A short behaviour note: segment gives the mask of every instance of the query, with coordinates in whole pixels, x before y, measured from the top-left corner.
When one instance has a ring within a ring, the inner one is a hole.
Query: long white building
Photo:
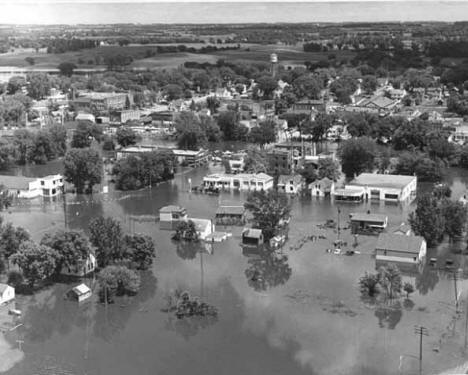
[[[218,173],[205,176],[203,179],[203,184],[205,188],[216,189],[214,188],[230,190],[246,190],[255,191],[268,190],[273,188],[273,177],[264,173],[252,174],[228,174]]]
[[[417,182],[417,177],[414,176],[383,174],[362,173],[348,184],[345,186],[345,190],[355,190],[364,189],[365,199],[371,199],[397,202],[411,200],[416,196]]]

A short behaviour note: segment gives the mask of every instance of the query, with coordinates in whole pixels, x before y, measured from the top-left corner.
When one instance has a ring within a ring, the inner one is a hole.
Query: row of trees
[[[67,136],[66,131],[61,125],[54,125],[47,128],[36,131],[31,131],[24,129],[20,129],[15,132],[12,141],[0,140],[0,170],[5,170],[11,167],[13,163],[22,164],[32,163],[39,164],[43,164],[58,157],[64,156],[67,148]]]

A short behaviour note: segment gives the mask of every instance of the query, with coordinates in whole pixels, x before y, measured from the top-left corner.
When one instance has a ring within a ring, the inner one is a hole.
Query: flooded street
[[[32,201],[12,208],[4,214],[5,220],[28,228],[37,241],[45,232],[65,227],[87,230],[89,219],[101,215],[118,218],[127,232],[138,232],[152,235],[157,247],[157,257],[152,271],[142,274],[143,286],[137,296],[118,299],[115,304],[105,306],[93,301],[80,305],[62,298],[71,285],[59,284],[46,288],[33,296],[18,296],[16,306],[23,311],[23,326],[5,334],[6,344],[0,338],[0,355],[15,359],[8,368],[0,367],[8,375],[44,374],[137,375],[214,374],[236,375],[241,374],[413,374],[418,372],[419,338],[413,333],[415,325],[424,325],[430,333],[423,341],[423,374],[436,374],[465,363],[465,314],[468,285],[466,279],[458,282],[462,297],[459,314],[455,310],[454,281],[446,271],[436,268],[403,274],[417,288],[408,301],[403,297],[386,305],[374,306],[361,299],[357,281],[364,271],[375,271],[375,259],[371,256],[377,240],[375,236],[359,236],[357,248],[362,254],[351,256],[334,255],[326,252],[338,235],[336,231],[318,227],[328,219],[341,220],[341,237],[351,245],[354,240],[346,226],[350,212],[368,210],[389,215],[389,228],[398,226],[414,207],[384,204],[340,205],[340,211],[328,200],[294,198],[289,238],[284,248],[287,261],[275,262],[242,251],[240,244],[241,227],[217,227],[217,230],[232,232],[233,236],[225,242],[213,244],[213,253],[194,253],[173,243],[170,231],[160,229],[159,224],[137,219],[142,215],[157,215],[160,207],[170,204],[185,206],[191,217],[213,218],[219,203],[243,202],[243,194],[226,192],[218,196],[189,194],[189,177],[196,186],[210,170],[203,168],[178,175],[174,181],[137,192],[114,192],[111,188],[110,194],[79,197],[68,195],[65,204],[61,199],[51,202]],[[166,295],[177,288],[186,290],[218,308],[218,319],[178,319],[164,311]],[[449,179],[456,197],[463,195],[468,177],[466,171],[454,170]],[[465,269],[464,255],[452,253],[447,243],[427,255],[452,258],[459,267]],[[313,242],[307,238],[313,235],[326,237]],[[251,274],[261,274],[262,278],[252,278]],[[87,285],[93,285],[93,279],[87,279]]]

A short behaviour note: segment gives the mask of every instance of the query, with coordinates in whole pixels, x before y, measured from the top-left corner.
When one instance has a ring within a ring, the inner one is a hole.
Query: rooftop
[[[262,231],[263,230],[259,229],[248,228],[243,231],[242,235],[247,237],[254,238],[261,238],[262,235]]]
[[[185,211],[185,208],[180,206],[172,205],[162,207],[159,211],[161,213],[165,213],[180,212]]]
[[[379,236],[376,247],[376,249],[388,250],[392,250],[402,252],[415,253],[419,253],[420,248],[424,241],[423,237],[417,236],[404,236],[396,234],[381,233]]]
[[[360,212],[358,213],[351,213],[350,216],[351,217],[351,221],[365,221],[380,222],[384,222],[387,220],[387,216],[382,214],[373,214],[364,212]]]
[[[238,215],[242,215],[245,213],[245,209],[244,206],[219,206],[216,212],[217,216],[219,213],[220,215],[227,214]]]
[[[0,175],[0,184],[4,185],[7,189],[25,190],[29,189],[29,183],[33,182],[37,180],[37,178],[32,178],[20,176],[12,176]]]
[[[398,175],[384,174],[362,173],[349,183],[349,185],[359,186],[363,186],[380,187],[401,189],[405,187],[417,178],[414,176]]]
[[[83,295],[88,293],[92,291],[91,290],[88,286],[84,284],[80,284],[72,289],[77,295]]]
[[[292,179],[294,185],[300,184],[302,181],[302,176],[297,174],[295,175],[280,175],[278,179],[278,185],[282,185],[289,184]]]
[[[246,179],[251,179],[262,180],[267,181],[273,179],[273,177],[266,174],[265,173],[251,174],[246,173],[236,174],[214,173],[216,174],[211,174],[204,177],[204,178],[217,179],[229,178]]]

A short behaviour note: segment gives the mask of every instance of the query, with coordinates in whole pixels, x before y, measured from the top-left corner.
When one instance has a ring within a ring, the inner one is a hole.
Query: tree
[[[267,156],[266,151],[258,148],[258,146],[249,145],[246,150],[246,155],[244,158],[244,172],[251,173],[267,173],[268,169],[269,163]]]
[[[207,108],[210,110],[211,114],[215,114],[220,105],[220,102],[218,98],[214,96],[209,96],[208,98],[207,96],[206,102]]]
[[[416,210],[409,215],[409,223],[414,233],[424,237],[429,247],[434,247],[442,240],[445,228],[445,219],[443,215],[437,199],[434,196],[427,194],[420,196],[417,200],[417,205]]]
[[[373,94],[377,87],[378,83],[376,77],[372,75],[367,75],[363,77],[361,87],[364,92],[368,94]]]
[[[74,71],[77,67],[74,63],[70,62],[63,62],[59,64],[58,67],[60,74],[61,75],[69,77],[71,77]]]
[[[24,228],[20,227],[15,227],[10,223],[6,223],[8,224],[2,226],[0,230],[0,255],[7,259],[14,254],[19,251],[20,245],[25,242],[31,240],[30,235]]]
[[[457,237],[461,237],[466,227],[468,217],[467,216],[467,210],[463,203],[451,201],[445,198],[441,204],[441,208],[445,223],[445,234],[449,235],[450,241]]]
[[[7,87],[7,93],[8,95],[12,95],[20,91],[21,91],[22,87],[26,86],[26,80],[24,77],[20,76],[14,76],[9,79]]]
[[[119,127],[116,133],[116,137],[117,143],[123,147],[128,147],[128,146],[136,144],[138,139],[137,135],[132,129],[127,127],[122,126],[120,127]]]
[[[28,83],[28,96],[36,100],[42,100],[45,96],[49,95],[52,85],[48,75],[44,73],[32,73],[28,74],[26,79]]]
[[[7,283],[15,288],[15,289],[20,287],[23,283],[24,281],[24,277],[22,272],[17,270],[11,270],[12,271],[9,271],[7,277],[8,275]]]
[[[309,99],[319,99],[322,88],[322,83],[315,77],[311,74],[305,74],[296,78],[292,83],[292,90],[295,96],[300,99],[306,98]]]
[[[263,98],[270,99],[271,99],[274,91],[277,87],[277,81],[273,77],[265,75],[266,76],[262,76],[257,79],[257,87],[261,90],[263,94]]]
[[[10,260],[15,264],[19,266],[23,272],[24,275],[28,281],[29,286],[32,288],[36,282],[43,280],[51,276],[55,269],[58,256],[57,252],[49,247],[42,245],[38,245],[31,241],[26,241],[21,244],[17,252],[11,256]]]
[[[11,206],[12,202],[12,197],[9,192],[2,183],[1,185],[0,183],[0,211],[2,211],[5,209],[6,209]]]
[[[53,149],[54,157],[59,157],[64,156],[67,150],[67,132],[65,127],[61,125],[56,124],[49,127],[46,130],[51,140]]]
[[[241,140],[243,136],[245,136],[244,132],[240,129],[241,127],[239,121],[239,114],[235,111],[230,110],[226,111],[220,113],[218,117],[218,125],[222,132],[225,140]]]
[[[278,234],[283,222],[289,218],[291,208],[286,195],[271,190],[267,192],[263,191],[256,191],[248,195],[244,207],[252,213],[253,217],[253,226],[262,230],[265,241],[269,241],[273,237]]]
[[[71,145],[72,148],[85,148],[90,147],[93,139],[100,142],[103,136],[103,131],[101,127],[88,121],[80,121],[77,126],[76,130],[73,134]]]
[[[433,182],[440,181],[442,177],[443,166],[441,162],[436,160],[432,160],[421,153],[402,152],[398,158],[398,161],[395,167],[395,173],[398,174],[411,176],[416,175],[420,181],[428,181]]]
[[[333,116],[323,113],[318,113],[315,118],[311,125],[311,129],[310,133],[314,142],[323,142],[324,139],[328,131],[332,126],[333,122]]]
[[[359,285],[361,293],[364,296],[373,297],[379,293],[380,292],[379,285],[379,278],[378,274],[373,274],[366,272],[365,273],[359,280]]]
[[[135,272],[123,266],[107,266],[99,272],[98,277],[100,288],[99,292],[100,300],[107,303],[112,303],[115,295],[119,296],[124,295],[133,295],[137,293],[141,285],[141,280],[139,275]]]
[[[25,129],[19,129],[14,132],[13,140],[13,144],[15,148],[16,152],[16,159],[19,164],[25,164],[31,160],[34,149],[34,135],[29,131]]]
[[[216,122],[213,118],[214,117],[204,115],[200,115],[199,117],[201,130],[205,132],[208,141],[211,142],[217,142],[221,140],[222,136],[221,130]]]
[[[252,128],[249,135],[250,142],[258,144],[263,148],[264,145],[272,143],[276,141],[276,134],[275,125],[274,121],[268,120],[260,122],[259,126]]]
[[[83,261],[87,259],[92,250],[90,242],[83,232],[79,231],[66,231],[60,230],[54,233],[46,233],[41,240],[40,244],[51,248],[57,252],[58,256],[56,262],[56,274],[60,273],[63,267],[73,269]]]
[[[202,128],[199,119],[195,113],[188,111],[184,111],[186,112],[181,112],[175,121],[175,125],[177,140],[178,147],[182,149],[188,150],[198,150],[207,143],[207,137],[205,132]]]
[[[385,267],[380,267],[378,271],[379,275],[379,283],[386,291],[387,296],[391,299],[396,295],[401,294],[402,284],[402,280],[401,273],[398,267],[394,264],[390,264]]]
[[[313,164],[309,163],[308,163],[299,170],[298,172],[304,179],[307,185],[311,183],[317,179],[317,170]]]
[[[409,282],[405,282],[403,285],[403,289],[406,294],[407,297],[406,298],[408,299],[410,294],[414,292],[415,290],[414,286],[410,283]]]
[[[163,92],[166,97],[167,101],[171,101],[179,99],[183,97],[183,89],[180,85],[176,84],[168,84],[163,88]]]
[[[195,224],[192,220],[187,220],[189,221],[182,221],[178,223],[175,229],[175,232],[172,237],[173,240],[180,241],[182,240],[190,242],[198,242],[199,238],[197,230]]]
[[[26,57],[24,60],[30,65],[34,65],[35,63],[35,59],[32,57]]]
[[[351,139],[342,143],[340,151],[340,156],[342,163],[342,170],[349,179],[366,171],[371,172],[375,166],[375,160],[377,155],[376,144],[372,139],[365,137],[360,137],[362,138]]]
[[[64,175],[67,182],[73,183],[78,193],[81,194],[84,192],[88,194],[92,193],[93,186],[101,182],[103,171],[103,167],[102,160],[99,154],[96,150],[88,148],[82,148],[75,149],[73,148],[67,152],[64,161]]]
[[[132,235],[125,235],[123,239],[124,246],[125,250],[125,258],[130,261],[134,264],[136,264],[137,269],[142,270],[146,270],[153,264],[153,260],[156,256],[156,252],[154,242],[152,238],[146,235],[138,234]]]
[[[120,222],[112,218],[99,217],[90,221],[89,228],[90,236],[89,238],[93,246],[96,246],[96,258],[99,267],[105,267],[117,261],[120,261],[124,259],[123,232]]]
[[[331,180],[336,182],[339,178],[341,174],[340,171],[339,163],[331,158],[321,158],[318,162],[318,178],[320,179],[327,178]]]

